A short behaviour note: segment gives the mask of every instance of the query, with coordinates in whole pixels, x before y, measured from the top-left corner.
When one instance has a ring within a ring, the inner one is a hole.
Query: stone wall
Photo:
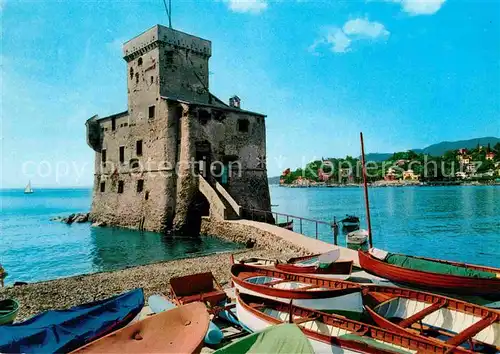
[[[201,234],[209,236],[214,236],[229,241],[244,244],[252,244],[254,248],[261,249],[267,249],[286,254],[294,255],[294,257],[302,255],[306,255],[310,253],[305,249],[295,245],[269,232],[264,231],[248,225],[241,224],[227,220],[219,220],[212,218],[203,217],[201,225]]]

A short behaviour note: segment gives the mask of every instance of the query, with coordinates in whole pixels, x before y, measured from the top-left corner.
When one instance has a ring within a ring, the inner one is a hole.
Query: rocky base
[[[89,213],[73,213],[66,217],[60,216],[52,218],[51,221],[55,221],[62,222],[67,224],[78,223],[83,223],[91,221]]]
[[[228,283],[230,279],[230,253],[222,253],[203,257],[177,260],[130,268],[118,271],[98,273],[71,277],[49,281],[29,284],[22,286],[0,288],[0,299],[15,298],[21,306],[16,322],[19,322],[39,313],[51,309],[63,309],[89,302],[102,299],[136,288],[143,288],[146,299],[153,294],[167,294],[169,281],[171,277],[181,276],[201,272],[211,271],[219,282],[223,285]],[[281,252],[264,250],[235,251],[238,257],[262,257],[274,259],[288,257]]]

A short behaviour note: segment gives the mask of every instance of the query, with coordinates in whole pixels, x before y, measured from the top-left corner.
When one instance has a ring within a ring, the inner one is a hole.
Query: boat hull
[[[19,310],[19,305],[17,301],[11,299],[7,299],[7,300],[0,301],[0,309],[4,314],[0,316],[0,325],[3,325],[12,323],[15,319]]]
[[[114,332],[75,351],[72,353],[197,353],[201,350],[202,344],[210,322],[209,315],[204,304],[199,302],[193,302],[152,316]]]
[[[264,320],[256,316],[251,312],[245,308],[238,298],[236,301],[236,309],[237,315],[241,323],[248,327],[251,331],[256,332],[261,331],[267,328],[276,324]],[[308,337],[311,344],[315,353],[331,353],[338,354],[343,353],[347,354],[354,353],[360,353],[360,351],[347,350],[342,348],[323,341],[318,340]]]
[[[380,286],[367,286],[363,291],[363,298],[366,311],[378,326],[399,333],[419,334],[412,327],[420,328],[421,325],[431,328],[442,330],[443,333],[455,334],[464,332],[468,328],[477,324],[484,318],[492,319],[492,323],[471,336],[474,341],[500,348],[500,313],[488,308],[444,296],[407,289],[395,288]],[[419,313],[423,313],[419,319],[407,325],[402,325],[403,321]]]
[[[361,287],[356,284],[339,280],[332,280],[320,277],[312,277],[273,270],[269,268],[259,267],[254,267],[242,264],[234,264],[231,269],[233,284],[239,292],[271,299],[284,303],[288,303],[292,300],[294,305],[329,312],[341,313],[348,317],[355,318],[359,318],[363,310],[361,291]]]
[[[401,267],[389,264],[372,256],[367,252],[360,250],[358,252],[360,265],[366,272],[389,280],[393,282],[420,288],[454,294],[473,295],[485,296],[490,295],[500,295],[500,279],[486,279],[442,274],[420,271]]]

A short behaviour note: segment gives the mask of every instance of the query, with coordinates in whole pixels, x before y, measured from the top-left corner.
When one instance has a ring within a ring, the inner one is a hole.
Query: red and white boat
[[[448,297],[407,289],[371,285],[363,288],[363,301],[366,310],[376,324],[382,327],[398,333],[408,333],[428,338],[432,337],[452,347],[464,345],[476,352],[482,352],[491,353],[500,352],[500,312],[484,307]]]
[[[307,274],[339,279],[344,279],[350,276],[352,271],[353,261],[351,260],[339,260],[340,256],[340,249],[336,249],[325,253],[291,258],[284,262],[283,261],[260,258],[241,259],[236,262],[259,266],[274,267],[279,270],[292,273],[303,274]]]
[[[236,300],[237,314],[240,322],[253,331],[260,331],[272,325],[289,322],[297,324],[310,341],[315,353],[333,353],[337,354],[360,353],[382,354],[410,353],[473,353],[461,348],[454,348],[438,342],[412,336],[406,333],[396,333],[392,331],[375,327],[340,316],[329,314],[311,309],[296,306],[294,301],[287,304],[277,301],[261,297],[238,293]]]
[[[271,268],[251,266],[246,264],[234,264],[231,268],[231,277],[236,289],[241,293],[247,293],[253,295],[264,297],[287,303],[291,300],[298,306],[330,312],[334,311],[345,315],[351,318],[359,318],[363,310],[361,291],[360,285],[350,282],[338,280],[284,272]]]
[[[358,250],[360,266],[367,272],[393,282],[410,286],[453,294],[474,295],[484,296],[485,295],[500,296],[500,269],[496,268],[453,262],[435,259],[394,254],[390,254],[381,250],[372,249],[368,251]]]

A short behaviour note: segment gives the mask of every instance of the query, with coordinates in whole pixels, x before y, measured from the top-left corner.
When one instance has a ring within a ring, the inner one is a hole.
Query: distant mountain
[[[487,146],[488,142],[493,147],[496,143],[500,142],[500,138],[492,137],[483,137],[474,139],[455,141],[451,142],[445,141],[435,144],[426,147],[422,149],[410,149],[417,153],[422,153],[434,156],[442,156],[446,151],[453,150],[457,150],[461,148],[471,149],[477,147],[478,143],[483,146]],[[379,162],[384,161],[391,157],[394,153],[369,153],[365,155],[367,161],[372,161]]]
[[[500,138],[492,137],[482,137],[473,139],[450,142],[445,141],[440,143],[431,145],[421,150],[415,149],[414,151],[417,153],[423,153],[428,154],[434,156],[439,156],[443,155],[446,151],[453,150],[457,150],[461,148],[471,149],[477,147],[478,144],[482,146],[486,146],[490,143],[492,148],[496,143],[500,142]]]

